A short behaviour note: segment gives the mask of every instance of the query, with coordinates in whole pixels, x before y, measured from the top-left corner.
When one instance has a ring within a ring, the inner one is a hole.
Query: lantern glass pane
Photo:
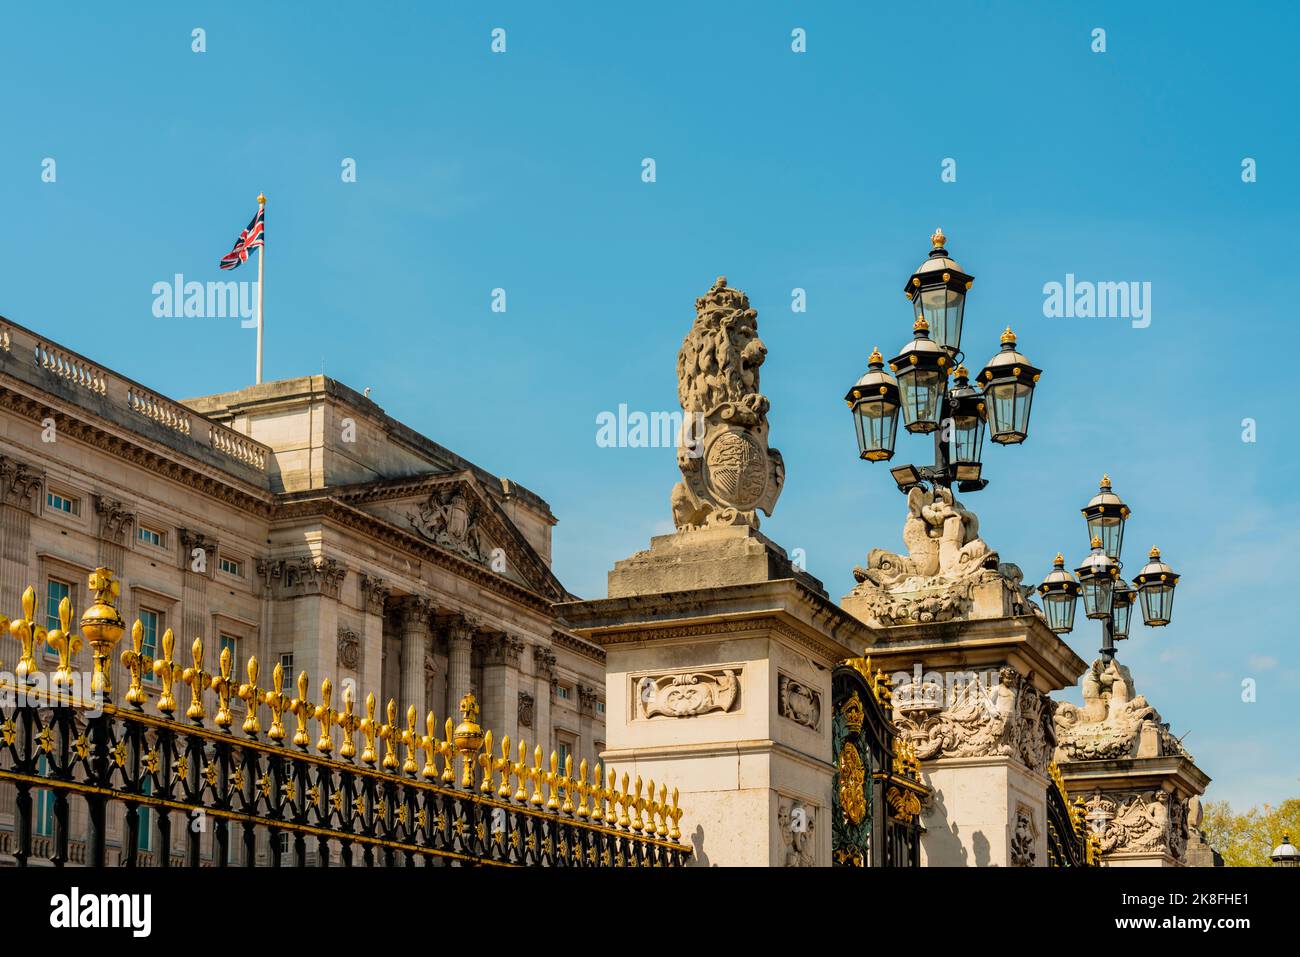
[[[933,432],[937,427],[939,400],[946,377],[937,371],[909,368],[901,371],[898,375],[905,427],[912,432]]]
[[[1144,587],[1140,592],[1144,620],[1147,625],[1153,627],[1167,625],[1171,619],[1173,595],[1173,587],[1166,584],[1155,584]]]
[[[1001,444],[1017,444],[1026,440],[1033,389],[1030,385],[1016,381],[990,383],[985,390],[988,401],[990,427],[992,440]]]
[[[1121,552],[1124,520],[1115,516],[1095,516],[1087,520],[1089,540],[1095,537],[1100,539],[1104,553],[1114,560],[1118,560]]]
[[[1072,631],[1076,608],[1076,597],[1068,593],[1062,592],[1043,596],[1042,602],[1048,622],[1049,628],[1060,635]]]
[[[1110,613],[1112,605],[1113,583],[1110,577],[1086,580],[1082,582],[1082,591],[1084,600],[1086,617],[1095,619],[1106,618]]]
[[[892,457],[896,436],[898,405],[878,397],[859,401],[854,408],[858,443],[862,457],[872,461],[884,461]]]
[[[921,311],[929,325],[931,338],[938,344],[948,349],[954,354],[960,350],[960,344],[965,294],[945,286],[922,288],[919,298]]]
[[[1115,639],[1126,639],[1128,635],[1133,607],[1132,601],[1114,600],[1112,608],[1112,634]]]
[[[983,432],[983,421],[977,413],[955,414],[951,417],[950,458],[954,463],[976,463],[980,461]]]

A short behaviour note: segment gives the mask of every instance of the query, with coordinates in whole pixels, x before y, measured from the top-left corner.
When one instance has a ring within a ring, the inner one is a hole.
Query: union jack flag
[[[241,264],[247,261],[250,250],[264,245],[265,228],[264,223],[264,208],[260,207],[258,211],[248,226],[240,234],[231,252],[222,258],[219,265],[222,270],[227,270],[236,268]]]

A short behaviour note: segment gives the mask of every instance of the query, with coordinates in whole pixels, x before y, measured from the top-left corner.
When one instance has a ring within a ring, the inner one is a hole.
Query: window
[[[230,652],[231,668],[231,675],[237,674],[239,660],[238,657],[238,639],[234,636],[226,634],[220,634],[217,661],[219,664],[222,651],[228,648]]]
[[[290,684],[293,678],[294,660],[294,654],[291,652],[280,654],[279,659],[286,684]]]
[[[65,598],[71,599],[71,584],[57,579],[50,578],[47,583],[46,609],[47,613],[46,628],[51,631],[60,627],[58,611],[61,601]],[[58,653],[47,641],[44,652],[50,656]]]
[[[571,698],[571,689],[562,685],[556,685],[556,696],[560,699],[564,699],[566,700]]]
[[[566,761],[572,754],[572,742],[562,739],[557,739],[558,769],[563,772],[566,765]]]
[[[150,852],[152,848],[152,813],[149,807],[142,805],[138,808],[138,826],[137,851]],[[141,778],[141,793],[145,795],[151,795],[153,789],[151,777],[146,774]]]
[[[139,525],[137,532],[137,539],[141,542],[157,547],[162,548],[166,548],[166,535],[165,533],[145,525]]]
[[[36,789],[35,794],[34,809],[35,815],[34,832],[37,836],[46,837],[51,837],[53,833],[55,793],[50,789]],[[43,754],[38,761],[38,772],[39,776],[45,776],[49,771],[47,759]]]
[[[73,497],[56,492],[47,490],[46,501],[47,508],[71,515],[80,515],[80,501]]]
[[[223,556],[219,558],[219,568],[224,573],[236,577],[243,578],[243,562],[239,560]]]
[[[142,607],[139,614],[139,619],[142,625],[143,634],[142,653],[152,658],[157,656],[158,640],[162,619],[162,613]]]
[[[602,700],[598,700],[596,703],[595,709],[598,714],[605,714],[605,702]]]

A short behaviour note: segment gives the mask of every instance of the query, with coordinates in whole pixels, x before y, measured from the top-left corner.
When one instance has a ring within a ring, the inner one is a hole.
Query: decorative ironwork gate
[[[235,676],[229,648],[223,648],[216,673],[207,673],[202,639],[194,639],[188,667],[173,659],[174,637],[168,629],[157,661],[146,655],[139,621],[133,630],[133,646],[120,656],[130,678],[122,707],[111,703],[107,662],[126,628],[115,607],[119,586],[107,568],[89,576],[97,599],[74,634],[67,598],[59,607],[60,627],[49,631],[37,624],[34,591],[23,594],[23,618],[0,626],[17,640],[22,652],[14,672],[0,675],[0,788],[14,788],[15,833],[6,850],[20,866],[41,855],[54,864],[197,865],[203,862],[202,835],[211,827],[212,864],[225,867],[236,855],[247,865],[370,865],[681,866],[690,852],[680,841],[678,795],[616,771],[573,761],[518,742],[517,761],[507,736],[495,753],[492,734],[478,725],[479,708],[472,694],[460,701],[461,723],[447,719],[441,740],[431,712],[421,734],[414,705],[401,714],[393,699],[378,716],[373,693],[359,716],[349,687],[336,711],[331,680],[321,681],[319,703],[309,700],[310,682],[305,672],[296,679],[296,697],[285,692],[283,668],[275,666],[270,688],[259,687],[260,667],[255,657],[246,663],[246,681]],[[110,815],[124,813],[121,860],[108,861],[107,835]],[[72,664],[83,640],[93,649],[93,675],[84,683]],[[59,653],[59,669],[42,675],[34,651],[47,644]],[[176,719],[176,693],[186,686],[190,692],[184,722]],[[84,843],[72,835],[73,804],[85,822]],[[232,729],[240,703],[244,713],[238,737]]]
[[[888,714],[890,692],[888,678],[881,672],[872,675],[869,660],[852,659],[837,667],[832,675],[834,775],[832,801],[832,831],[833,863],[837,866],[919,867],[920,810],[929,793],[920,776],[919,761],[897,734]]]
[[[1046,801],[1048,828],[1048,864],[1054,867],[1073,867],[1096,866],[1100,859],[1100,848],[1096,837],[1089,833],[1082,805],[1082,796],[1071,803],[1059,767],[1053,761],[1049,766],[1050,779],[1047,790]]]

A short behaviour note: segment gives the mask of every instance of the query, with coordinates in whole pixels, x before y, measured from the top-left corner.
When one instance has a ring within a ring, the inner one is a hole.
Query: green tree
[[[1227,866],[1270,866],[1269,854],[1288,834],[1294,843],[1300,839],[1300,798],[1292,798],[1275,807],[1267,804],[1241,812],[1235,812],[1226,801],[1208,802],[1203,806],[1203,819],[1200,829],[1206,841],[1221,853]]]

